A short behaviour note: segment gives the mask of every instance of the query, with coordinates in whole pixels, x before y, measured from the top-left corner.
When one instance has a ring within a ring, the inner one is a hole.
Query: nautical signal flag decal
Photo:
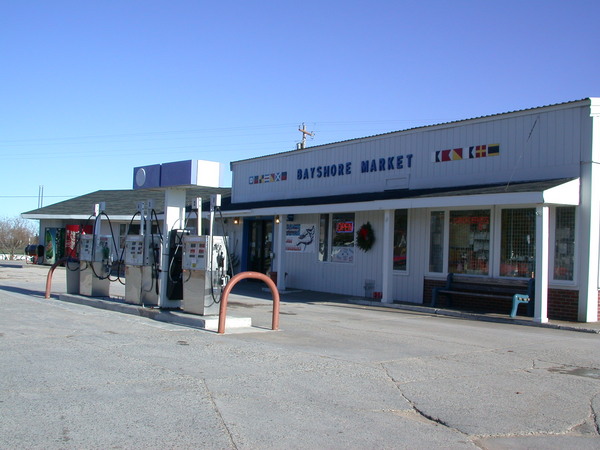
[[[455,149],[451,149],[439,151],[435,151],[435,162],[441,162],[457,160],[463,160],[463,148],[457,148]]]
[[[477,158],[486,157],[487,155],[487,146],[485,145],[479,145],[477,146],[473,146],[469,147],[469,158]]]
[[[433,162],[443,162],[460,160],[465,159],[473,159],[499,155],[500,151],[500,144],[492,144],[490,145],[480,145],[468,147],[468,151],[463,148],[459,148],[437,151],[433,152]]]
[[[249,184],[261,184],[280,181],[287,181],[287,172],[276,172],[278,173],[265,174],[258,176],[249,176]]]
[[[494,144],[492,145],[488,145],[487,157],[488,156],[495,156],[499,155],[500,149],[500,145],[498,144]]]

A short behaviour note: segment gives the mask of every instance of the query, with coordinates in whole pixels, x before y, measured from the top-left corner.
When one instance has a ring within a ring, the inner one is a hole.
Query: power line
[[[203,129],[181,130],[157,131],[109,134],[74,136],[37,138],[11,139],[0,140],[0,143],[12,144],[19,143],[36,143],[42,141],[63,141],[76,140],[103,139],[112,138],[145,137],[158,136],[162,135],[191,134],[209,133],[216,132],[229,133],[233,131],[251,130],[255,130],[273,128],[285,128],[296,127],[292,124],[278,124],[276,125],[267,125],[231,127],[209,128]]]
[[[238,131],[245,131],[273,129],[281,129],[285,130],[278,134],[288,133],[288,130],[294,129],[296,125],[291,123],[277,124],[248,126],[226,127],[220,127],[200,129],[177,130],[155,131],[123,133],[103,134],[75,136],[52,137],[36,138],[10,139],[4,139],[0,140],[0,144],[16,144],[29,145],[42,142],[48,145],[57,145],[62,143],[60,141],[75,141],[80,140],[85,141],[97,139],[132,138],[150,138],[154,136],[166,136],[166,139],[173,139],[173,135],[183,134],[226,133],[222,136],[231,136],[231,132]],[[354,127],[358,125],[368,125],[400,123],[423,122],[430,123],[433,119],[393,119],[389,120],[357,121],[318,121],[312,122],[313,126],[332,125],[348,125]],[[180,137],[176,139],[185,139],[190,137]],[[248,135],[237,135],[235,136],[242,137]],[[222,137],[219,135],[212,137]],[[54,143],[48,141],[58,141]]]
[[[40,196],[38,195],[18,195],[12,196],[0,195],[0,198],[37,198]],[[72,198],[77,197],[77,195],[44,195],[44,198]]]

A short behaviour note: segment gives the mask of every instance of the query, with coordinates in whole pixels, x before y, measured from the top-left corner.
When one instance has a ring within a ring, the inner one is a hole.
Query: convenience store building
[[[389,133],[232,162],[232,201],[222,209],[232,219],[241,247],[241,269],[274,273],[280,290],[297,288],[356,296],[373,296],[385,302],[430,303],[432,287],[443,285],[449,273],[494,280],[535,277],[535,321],[546,322],[549,318],[585,322],[599,321],[600,159],[600,98],[588,99]],[[509,313],[511,304],[499,305],[482,298],[473,298],[465,307]]]

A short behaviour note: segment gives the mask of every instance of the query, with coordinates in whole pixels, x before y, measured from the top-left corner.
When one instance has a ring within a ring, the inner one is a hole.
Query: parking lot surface
[[[47,268],[24,265],[0,265],[0,448],[89,448],[326,449],[525,448],[600,448],[600,338],[599,334],[470,320],[427,313],[356,304],[327,294],[298,292],[281,300],[280,331],[270,331],[272,301],[257,285],[246,284],[234,289],[228,311],[233,316],[252,318],[253,328],[236,329],[225,334],[58,299],[66,289],[64,272],[55,272],[51,299],[43,299]]]

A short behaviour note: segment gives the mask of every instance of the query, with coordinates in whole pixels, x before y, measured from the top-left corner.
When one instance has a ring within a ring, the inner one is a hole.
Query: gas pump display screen
[[[352,233],[354,230],[354,223],[350,221],[345,221],[347,222],[340,222],[336,223],[336,233]]]

